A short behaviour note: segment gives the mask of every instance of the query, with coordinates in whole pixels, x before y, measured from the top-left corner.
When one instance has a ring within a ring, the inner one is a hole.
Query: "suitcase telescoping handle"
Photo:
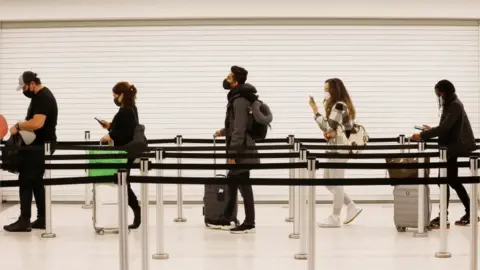
[[[214,151],[213,149],[214,156],[213,161],[214,159],[214,165],[216,165],[216,134],[214,134],[213,137],[213,143]],[[214,169],[214,176],[215,178],[217,174],[216,169],[215,167]]]

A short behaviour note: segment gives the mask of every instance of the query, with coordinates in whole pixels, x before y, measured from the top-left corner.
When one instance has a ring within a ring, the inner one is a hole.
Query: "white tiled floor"
[[[293,260],[293,256],[298,250],[299,241],[287,238],[292,229],[292,223],[283,222],[288,211],[284,206],[274,205],[258,205],[256,209],[257,213],[257,234],[233,235],[226,232],[209,230],[204,228],[201,206],[187,206],[183,212],[188,222],[181,224],[172,222],[177,210],[175,206],[166,206],[165,248],[170,255],[170,260],[160,261],[150,260],[150,269],[173,270],[193,269],[198,270],[263,270],[267,269],[284,270],[297,270],[306,269],[306,261]],[[411,232],[397,233],[393,225],[393,210],[391,205],[363,205],[364,211],[353,224],[337,229],[322,229],[317,227],[317,269],[334,270],[358,269],[419,270],[429,269],[442,270],[468,270],[469,227],[456,227],[452,224],[449,234],[449,249],[452,253],[452,259],[438,259],[433,256],[439,245],[439,231],[430,232],[429,238],[413,238]],[[53,205],[54,231],[58,236],[53,239],[42,239],[39,232],[14,234],[0,231],[0,270],[93,270],[118,269],[118,235],[96,235],[92,227],[92,211],[83,209],[78,205]],[[130,252],[130,269],[141,269],[140,254],[140,229],[129,234]],[[150,253],[155,253],[155,206],[150,206]],[[0,223],[4,224],[15,220],[18,214],[18,206],[13,206],[0,213]],[[461,206],[457,204],[451,204],[450,216],[451,222],[463,215]],[[331,211],[330,205],[319,205],[317,209],[318,221]],[[436,204],[433,213],[438,213]],[[243,218],[243,210],[239,215]]]

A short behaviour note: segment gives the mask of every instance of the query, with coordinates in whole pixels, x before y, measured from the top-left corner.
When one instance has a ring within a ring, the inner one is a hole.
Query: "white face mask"
[[[326,91],[324,93],[324,100],[326,100],[330,99],[330,93]]]

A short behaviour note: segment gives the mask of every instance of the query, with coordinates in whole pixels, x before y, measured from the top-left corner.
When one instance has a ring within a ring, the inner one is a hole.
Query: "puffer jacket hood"
[[[227,96],[228,101],[232,100],[235,97],[241,92],[251,94],[257,94],[257,89],[252,85],[248,83],[244,83],[246,84],[241,84],[230,90]]]

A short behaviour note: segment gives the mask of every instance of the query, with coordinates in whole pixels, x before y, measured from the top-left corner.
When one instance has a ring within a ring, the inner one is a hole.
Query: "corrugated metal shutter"
[[[435,125],[438,121],[438,110],[432,86],[439,80],[446,78],[454,82],[467,110],[478,137],[480,133],[479,68],[479,28],[475,22],[441,22],[433,25],[411,21],[402,24],[386,21],[362,25],[333,25],[329,24],[307,25],[145,26],[106,27],[91,25],[87,27],[59,27],[55,25],[44,28],[2,28],[0,38],[0,76],[1,110],[11,123],[24,118],[28,102],[20,93],[14,91],[18,76],[27,68],[36,71],[44,82],[56,95],[60,107],[58,134],[59,140],[83,140],[84,130],[91,130],[93,139],[98,139],[103,134],[93,117],[110,119],[117,110],[111,99],[111,88],[117,81],[126,80],[133,82],[139,90],[138,100],[141,121],[146,125],[148,138],[171,138],[180,133],[186,138],[209,138],[223,124],[226,93],[220,86],[231,65],[241,65],[249,70],[249,81],[258,88],[261,98],[270,105],[274,113],[273,129],[269,133],[269,138],[284,137],[292,133],[299,137],[322,137],[312,118],[307,96],[323,97],[323,80],[332,77],[341,78],[347,85],[357,109],[359,122],[365,126],[372,137],[393,137],[414,132],[413,125],[425,123]],[[391,187],[348,187],[346,191],[355,198],[370,199],[391,199]],[[287,199],[287,187],[255,187],[256,199]],[[54,187],[54,199],[82,199],[83,187],[79,186]],[[347,172],[347,177],[385,177],[385,171],[353,170]],[[185,198],[200,200],[203,192],[203,186],[185,186]],[[271,176],[288,177],[288,171],[257,171],[252,176],[265,177]],[[52,176],[83,175],[80,171],[54,171]],[[183,176],[207,176],[210,172],[188,171]],[[166,187],[167,199],[174,198],[176,187]],[[319,197],[329,199],[330,195],[324,188],[318,188]],[[262,162],[274,162],[280,160],[265,160]],[[175,171],[165,175],[175,175]]]

